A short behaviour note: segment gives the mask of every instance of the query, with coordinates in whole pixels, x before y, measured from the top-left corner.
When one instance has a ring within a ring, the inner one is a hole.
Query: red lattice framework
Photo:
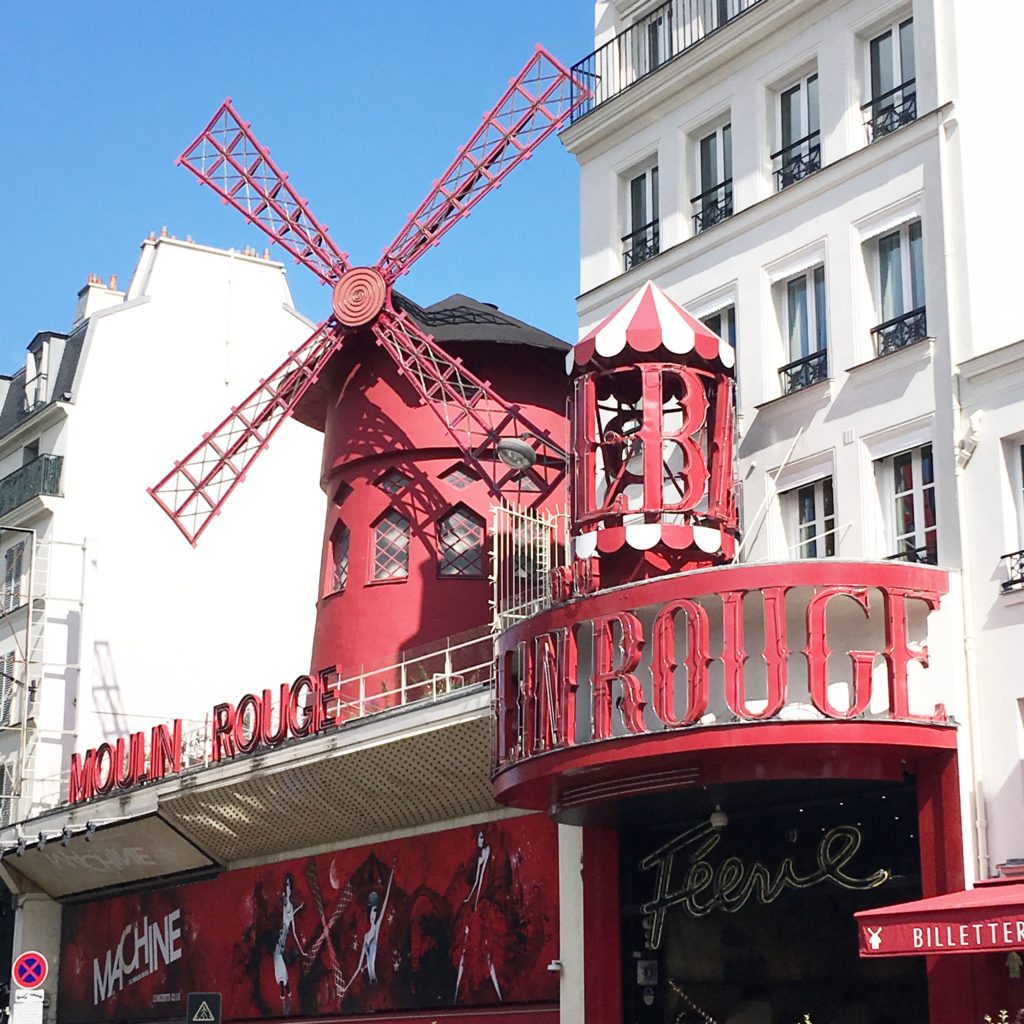
[[[539,47],[382,255],[375,267],[352,267],[347,256],[337,245],[241,118],[229,99],[177,161],[333,289],[331,315],[149,491],[190,542],[195,544],[246,472],[352,332],[369,328],[425,404],[429,405],[496,498],[529,493],[535,505],[564,477],[566,453],[558,443],[437,344],[390,301],[393,283],[548,137],[565,124],[590,93],[543,48]],[[497,457],[497,443],[504,437],[527,441],[537,458],[533,467],[522,472],[507,468]]]

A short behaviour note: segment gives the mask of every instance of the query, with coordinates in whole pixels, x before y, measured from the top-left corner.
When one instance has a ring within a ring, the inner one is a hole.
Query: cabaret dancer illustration
[[[376,958],[380,928],[385,916],[394,876],[394,863],[391,870],[382,903],[376,889],[369,893],[367,904],[368,918],[368,926],[363,938],[363,942],[359,960],[355,971],[344,987],[346,992],[365,967],[369,982],[374,985],[377,981],[376,968]]]
[[[297,933],[295,925],[295,914],[303,908],[304,904],[293,905],[294,885],[293,876],[289,873],[285,875],[284,890],[281,896],[282,912],[282,926],[273,953],[274,974],[278,984],[283,1013],[286,1017],[291,1012],[292,996],[286,957],[286,950],[289,934],[293,937],[299,952],[305,955],[305,951]]]
[[[461,915],[463,945],[458,964],[453,1003],[458,1003],[460,988],[466,975],[469,989],[476,986],[485,979],[479,976],[482,967],[494,990],[500,1003],[503,999],[494,962],[492,942],[496,940],[500,945],[501,933],[505,926],[497,907],[488,899],[480,906],[487,870],[491,862],[491,849],[482,830],[477,835],[477,857],[473,882],[468,895],[463,901],[464,908],[472,904],[472,910],[465,910]]]

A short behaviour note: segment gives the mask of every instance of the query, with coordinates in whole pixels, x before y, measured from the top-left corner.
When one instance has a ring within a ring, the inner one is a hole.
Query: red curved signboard
[[[521,806],[549,806],[553,790],[541,778],[598,771],[617,761],[619,774],[651,772],[650,754],[671,752],[787,745],[780,732],[792,735],[792,744],[894,744],[949,746],[948,716],[926,671],[929,663],[927,621],[948,589],[948,574],[935,568],[898,563],[809,562],[731,566],[662,577],[602,591],[555,607],[514,626],[499,637],[496,718],[496,788],[501,798]],[[528,779],[537,784],[517,796],[511,791]],[[604,782],[600,775],[589,774],[588,782]],[[754,777],[768,777],[760,764]]]

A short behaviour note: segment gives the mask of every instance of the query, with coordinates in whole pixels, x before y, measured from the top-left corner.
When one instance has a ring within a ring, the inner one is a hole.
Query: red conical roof
[[[581,368],[596,358],[611,358],[626,350],[646,357],[660,349],[675,356],[691,352],[720,369],[730,372],[735,364],[735,353],[731,346],[671,299],[654,282],[648,281],[640,290],[576,344],[567,356],[567,371],[571,373],[576,368]]]

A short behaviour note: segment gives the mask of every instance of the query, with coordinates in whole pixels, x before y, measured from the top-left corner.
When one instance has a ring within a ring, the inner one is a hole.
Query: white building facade
[[[321,506],[315,489],[320,457],[320,435],[297,424],[285,424],[265,457],[269,473],[254,475],[215,529],[218,542],[190,549],[145,490],[229,410],[232,397],[261,378],[310,332],[310,324],[293,309],[282,265],[252,251],[221,251],[166,236],[145,240],[126,292],[92,275],[80,294],[69,332],[37,334],[29,345],[25,369],[4,379],[0,444],[0,545],[5,574],[0,650],[2,689],[3,822],[16,823],[66,798],[70,754],[174,718],[200,725],[209,710],[209,694],[251,678],[290,678],[308,668],[308,641],[317,595],[308,588],[319,567]],[[265,640],[254,645],[245,632],[256,619],[266,624]]]
[[[805,557],[900,558],[950,567],[964,621],[963,656],[943,668],[957,693],[967,878],[985,878],[1024,853],[1022,683],[1012,664],[1024,638],[1021,585],[1021,441],[1024,423],[1020,381],[1024,312],[1007,277],[1009,245],[1024,214],[1018,196],[995,198],[988,176],[999,162],[1014,166],[1020,143],[996,127],[1010,113],[1012,46],[1019,24],[982,25],[964,5],[941,1],[908,3],[673,0],[669,3],[598,0],[594,53],[576,66],[595,91],[588,110],[561,136],[581,170],[581,337],[649,278],[737,347],[737,458],[743,561]]]

